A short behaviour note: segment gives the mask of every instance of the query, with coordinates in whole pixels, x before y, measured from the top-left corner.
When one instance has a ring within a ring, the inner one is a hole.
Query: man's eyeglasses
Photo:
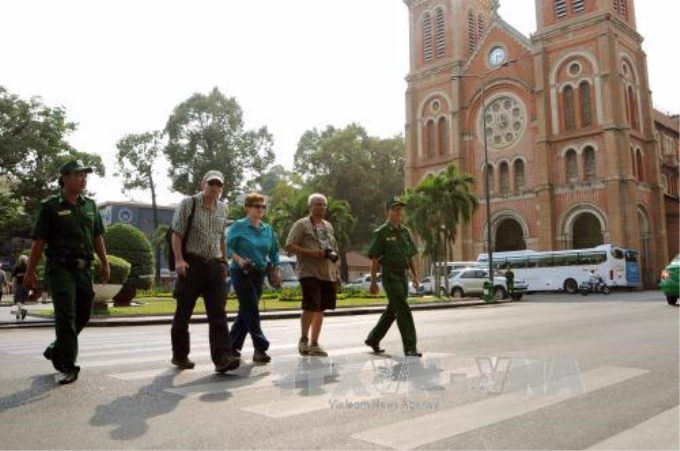
[[[314,203],[313,206],[318,206],[325,207],[328,205],[325,203]]]
[[[223,183],[218,180],[211,180],[207,182],[209,186],[216,186],[221,188],[222,186],[223,188]]]
[[[267,207],[266,205],[262,204],[253,204],[255,205],[250,205],[250,207],[260,209],[266,209]]]

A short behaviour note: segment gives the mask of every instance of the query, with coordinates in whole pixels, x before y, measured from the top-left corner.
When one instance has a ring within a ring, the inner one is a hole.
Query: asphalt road
[[[70,386],[57,386],[51,365],[40,354],[53,335],[52,328],[0,329],[0,449],[650,449],[679,449],[679,308],[668,306],[657,292],[582,296],[534,294],[522,302],[414,312],[423,359],[403,359],[396,323],[384,341],[388,354],[374,357],[362,343],[378,315],[327,318],[321,340],[330,358],[301,358],[295,353],[299,327],[297,320],[267,320],[263,326],[272,343],[272,364],[252,366],[250,349],[245,349],[242,367],[230,375],[215,375],[209,356],[206,324],[192,325],[194,370],[181,372],[170,368],[169,326],[99,327],[86,329],[81,336],[80,379]]]

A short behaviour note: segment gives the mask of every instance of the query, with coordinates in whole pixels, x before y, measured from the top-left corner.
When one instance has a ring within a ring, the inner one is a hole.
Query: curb
[[[106,327],[160,325],[171,325],[173,319],[173,315],[109,318],[93,317],[86,327]],[[515,301],[503,301],[492,303],[477,300],[473,301],[444,302],[423,304],[414,304],[410,306],[412,311],[419,310],[432,310],[467,307],[474,307],[490,305],[498,305],[510,303]],[[325,317],[362,315],[380,313],[385,310],[385,305],[379,306],[353,307],[346,307],[326,312]],[[12,329],[46,327],[53,327],[55,321],[42,317],[38,319],[20,323],[0,323],[0,329]],[[283,311],[275,311],[261,312],[261,320],[292,319],[299,318],[301,310],[287,310]],[[197,324],[208,322],[206,314],[193,315],[190,323]]]

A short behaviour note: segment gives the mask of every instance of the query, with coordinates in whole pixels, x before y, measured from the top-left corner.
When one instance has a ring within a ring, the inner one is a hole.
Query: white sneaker
[[[308,355],[315,356],[321,356],[323,357],[328,356],[328,353],[317,343],[312,343],[308,348]]]
[[[298,345],[299,354],[305,356],[309,354],[309,344],[308,339],[303,337],[304,338],[300,338]]]

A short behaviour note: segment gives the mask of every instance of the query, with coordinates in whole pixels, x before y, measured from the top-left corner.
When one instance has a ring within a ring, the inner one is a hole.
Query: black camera
[[[325,254],[324,257],[334,263],[338,261],[339,257],[339,256],[333,249],[327,248],[323,250]]]
[[[241,274],[244,276],[249,276],[249,275],[254,268],[253,262],[246,258],[240,268]]]

